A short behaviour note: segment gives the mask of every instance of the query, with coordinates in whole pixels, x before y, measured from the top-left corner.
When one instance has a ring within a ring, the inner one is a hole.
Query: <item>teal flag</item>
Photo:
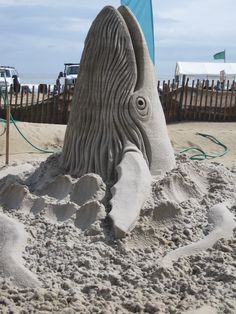
[[[213,56],[215,60],[217,60],[221,59],[225,60],[225,50],[220,52],[219,52],[215,54],[213,55],[215,56]]]
[[[153,17],[152,4],[152,0],[121,0],[121,4],[127,6],[132,12],[135,16],[139,23],[143,31],[148,47],[151,59],[152,59],[153,63],[155,63],[155,57],[154,38]]]

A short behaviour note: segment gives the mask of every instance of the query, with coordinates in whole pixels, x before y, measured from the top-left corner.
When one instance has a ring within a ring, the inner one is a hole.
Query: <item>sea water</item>
[[[56,84],[56,81],[58,74],[54,73],[20,73],[20,80],[21,84],[28,84],[32,85],[45,84],[52,84],[52,85]]]

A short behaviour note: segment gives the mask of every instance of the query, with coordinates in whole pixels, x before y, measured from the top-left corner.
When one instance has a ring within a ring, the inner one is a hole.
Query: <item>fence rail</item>
[[[181,121],[236,121],[236,87],[233,81],[231,85],[229,81],[220,83],[212,81],[193,81],[191,82],[187,79],[181,86],[173,81],[162,82],[162,86],[159,81],[158,87],[160,98],[167,122],[167,123]]]
[[[181,84],[177,84],[173,81],[158,81],[157,86],[167,123],[182,121],[236,121],[236,84],[228,81],[222,83],[196,80],[191,82],[188,79]],[[70,112],[72,98],[74,90],[74,85],[66,85],[62,91],[58,90],[53,86],[43,84],[41,87],[33,86],[31,90],[28,88],[22,88],[20,92],[16,93],[9,91],[8,96],[12,114],[15,120],[29,122],[63,124],[67,123]],[[0,117],[4,118],[6,114],[3,100],[0,96]]]
[[[10,104],[11,108],[11,112],[15,120],[27,122],[45,123],[62,124],[67,124],[74,89],[74,85],[66,85],[63,90],[57,90],[54,85],[49,85],[43,84],[41,89],[40,86],[34,86],[30,89],[21,89],[20,93],[15,93],[11,90],[8,94],[8,100]],[[3,98],[0,97],[0,117],[5,117],[5,110],[4,105]]]

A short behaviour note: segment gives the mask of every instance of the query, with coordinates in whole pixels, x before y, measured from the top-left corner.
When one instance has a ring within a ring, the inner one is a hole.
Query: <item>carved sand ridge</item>
[[[182,257],[193,255],[212,247],[218,240],[223,239],[230,239],[233,235],[233,231],[236,227],[236,223],[234,220],[234,215],[227,209],[226,203],[221,203],[223,204],[218,204],[209,209],[208,217],[209,221],[213,223],[214,227],[212,231],[204,238],[196,242],[183,247],[181,247],[169,253],[163,258],[161,262],[164,266],[169,267],[173,264],[172,263]]]
[[[40,284],[36,277],[27,269],[23,265],[23,260],[21,256],[23,250],[26,245],[27,235],[24,229],[23,225],[12,219],[3,214],[0,214],[0,277],[13,277],[13,280],[16,285],[25,287],[39,287]]]

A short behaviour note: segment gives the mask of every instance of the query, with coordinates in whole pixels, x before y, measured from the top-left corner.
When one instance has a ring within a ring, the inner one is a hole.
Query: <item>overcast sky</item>
[[[1,23],[0,32],[0,64],[15,66],[21,74],[28,73],[48,73],[57,75],[63,68],[64,62],[79,62],[85,37],[93,19],[105,5],[112,5],[116,7],[120,5],[120,0],[0,0],[0,19]],[[161,78],[171,78],[174,73],[176,61],[202,61],[209,62],[213,61],[213,53],[226,49],[227,62],[236,62],[235,18],[236,14],[236,0],[153,0],[154,25],[155,31],[156,62],[157,72]]]

